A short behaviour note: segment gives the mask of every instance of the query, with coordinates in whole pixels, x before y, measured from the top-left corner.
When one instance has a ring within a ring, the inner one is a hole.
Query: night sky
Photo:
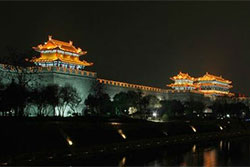
[[[170,77],[177,74],[179,71],[187,72],[194,77],[202,76],[207,72],[217,75],[221,75],[225,78],[233,81],[233,91],[250,95],[250,2],[214,2],[209,2],[73,2],[0,2],[0,8],[1,34],[0,47],[2,54],[6,54],[5,46],[10,46],[18,48],[27,49],[47,41],[48,35],[52,35],[56,39],[67,41],[72,40],[74,45],[88,51],[88,53],[85,58],[87,61],[94,62],[94,66],[85,69],[97,72],[99,78],[103,78],[108,79],[164,88],[171,82]]]

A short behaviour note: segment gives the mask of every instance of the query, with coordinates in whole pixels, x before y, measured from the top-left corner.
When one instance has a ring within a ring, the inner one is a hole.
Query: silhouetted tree
[[[174,100],[165,100],[161,101],[162,108],[161,106],[160,110],[163,115],[166,114],[168,118],[169,119],[173,119],[173,118],[178,116],[182,116],[184,112],[184,106],[180,101]]]
[[[67,108],[73,112],[75,111],[76,107],[80,104],[81,100],[81,99],[76,89],[71,86],[67,84],[63,87],[60,87],[59,92],[59,114],[60,116],[64,116]]]
[[[132,107],[136,109],[137,113],[142,115],[144,113],[142,113],[146,107],[148,103],[149,102],[145,100],[147,99],[143,99],[142,92],[139,90],[135,91],[121,92],[115,95],[113,99],[114,99],[113,103],[115,107],[116,113],[126,115],[130,114],[129,113],[128,111],[130,107]]]
[[[30,92],[25,86],[18,84],[14,81],[12,81],[6,88],[6,89],[2,91],[2,96],[1,100],[3,105],[3,110],[8,110],[13,111],[15,116],[20,116],[18,117],[24,116],[24,110],[28,102],[28,100],[30,96]]]
[[[24,111],[29,101],[31,88],[34,83],[36,82],[33,81],[39,78],[31,76],[37,72],[37,67],[33,62],[29,61],[34,54],[36,54],[32,51],[26,52],[21,52],[16,49],[9,47],[7,48],[8,54],[6,55],[2,55],[0,58],[0,62],[2,65],[1,76],[4,81],[5,78],[5,84],[9,83],[4,91],[2,91],[2,99],[1,99],[3,102],[1,106],[2,110],[6,110],[7,109],[11,111],[13,111],[15,116],[24,116]],[[7,83],[6,80],[10,80]]]
[[[217,115],[220,116],[225,116],[227,113],[227,103],[225,101],[219,100],[215,100],[217,101],[214,101],[211,107],[213,112]]]
[[[145,104],[144,108],[146,108],[144,109],[150,111],[159,109],[161,106],[160,101],[156,96],[152,95],[147,95],[142,98],[145,102],[144,104]]]
[[[9,96],[6,91],[6,88],[2,87],[0,90],[0,111],[2,114],[0,115],[5,116],[7,116],[7,112],[8,113],[9,113],[8,115],[11,116],[11,112],[10,114],[11,108],[12,108],[11,103]]]
[[[45,87],[41,87],[43,88],[37,88],[32,91],[31,96],[31,104],[36,106],[38,107],[34,110],[37,110],[37,116],[45,116],[45,109],[46,111],[48,107],[48,103],[46,94]]]
[[[115,110],[115,111],[117,115],[128,114],[128,111],[129,107],[133,106],[133,101],[129,98],[127,93],[125,92],[121,92],[117,94],[116,94],[113,99],[113,103]]]
[[[59,86],[56,84],[48,84],[50,85],[43,86],[33,89],[32,93],[31,94],[31,104],[37,106],[37,115],[40,116],[46,116],[51,115],[55,116],[56,114],[55,110],[59,105]]]
[[[205,107],[205,106],[202,102],[196,101],[186,101],[184,104],[185,109],[185,113],[188,114],[193,114],[194,112],[198,113],[202,113]]]
[[[25,51],[21,51],[15,48],[11,47],[7,47],[8,54],[6,55],[2,55],[0,59],[0,64],[1,62],[4,66],[5,73],[3,71],[1,75],[4,75],[5,78],[10,78],[8,79],[13,80],[18,84],[24,87],[31,86],[37,78],[32,76],[34,75],[33,74],[37,73],[38,69],[38,66],[37,66],[31,61],[32,57],[38,57],[38,53],[33,51],[34,50]]]
[[[91,113],[91,114],[98,115],[106,115],[111,112],[112,112],[113,108],[112,107],[111,101],[109,95],[105,93],[104,89],[104,85],[102,84],[97,81],[93,83],[92,87],[92,91],[88,96],[84,103],[87,107],[88,111],[92,112]]]
[[[214,102],[211,107],[213,111],[217,116],[222,117],[226,117],[228,114],[233,117],[242,118],[249,115],[249,107],[245,105],[245,104],[241,102],[233,103],[229,103],[223,100],[219,99]]]
[[[48,105],[50,105],[52,108],[53,112],[53,116],[56,116],[56,107],[60,106],[59,105],[59,91],[60,87],[56,84],[50,84],[46,86],[44,90],[45,91],[44,93],[46,96],[47,101],[46,101]]]

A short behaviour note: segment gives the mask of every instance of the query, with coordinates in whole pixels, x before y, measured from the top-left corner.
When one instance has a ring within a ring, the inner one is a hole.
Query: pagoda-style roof
[[[52,40],[52,36],[49,36],[49,40],[43,45],[39,45],[36,47],[34,47],[32,48],[41,53],[39,58],[35,57],[31,60],[32,62],[39,63],[49,63],[57,61],[60,61],[66,64],[78,65],[85,66],[92,66],[93,64],[94,63],[90,63],[84,60],[80,60],[79,57],[80,55],[84,55],[88,52],[83,50],[79,48],[77,50],[73,45],[73,41],[65,42],[53,39]]]
[[[197,88],[198,86],[196,84],[184,83],[179,84],[175,83],[170,84],[166,85],[169,87],[192,87]]]
[[[190,80],[194,81],[196,79],[192,77],[187,73],[185,73],[179,72],[179,74],[175,76],[170,78],[172,80]]]
[[[83,60],[81,62],[81,59],[80,61],[78,57],[68,56],[67,57],[63,56],[51,56],[49,57],[45,56],[40,56],[42,57],[32,59],[33,62],[37,62],[42,63],[49,62],[58,61],[56,60],[69,64],[81,65],[86,66],[91,66],[94,64]]]
[[[221,84],[211,83],[197,83],[197,85],[198,85],[202,86],[200,85],[204,86],[210,86],[208,87],[214,86],[228,88],[232,88],[233,86],[228,84],[228,85]]]
[[[33,47],[34,50],[41,52],[41,51],[50,50],[56,49],[61,50],[65,52],[68,52],[73,53],[79,55],[84,55],[88,52],[83,50],[80,48],[75,48],[77,47],[73,46],[73,42],[72,41],[66,42],[53,39],[52,40],[52,36],[49,36],[48,39],[49,40],[42,45],[43,44],[41,44],[36,47]]]
[[[198,78],[197,80],[200,81],[219,81],[223,83],[231,84],[232,82],[223,78],[221,77],[223,76],[217,76],[210,74],[207,72],[206,73],[204,76]]]

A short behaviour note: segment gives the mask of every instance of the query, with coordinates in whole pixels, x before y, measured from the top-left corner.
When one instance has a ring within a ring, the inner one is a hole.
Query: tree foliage
[[[233,103],[228,103],[224,101],[220,100],[216,100],[212,105],[211,107],[214,113],[219,116],[224,116],[224,117],[228,114],[234,117],[239,117],[237,118],[248,116],[250,115],[249,111],[249,107],[245,105],[245,104],[241,102]]]
[[[56,114],[55,109],[59,104],[59,93],[60,87],[56,84],[50,84],[46,86],[42,86],[33,90],[32,95],[32,101],[31,99],[32,104],[37,106],[37,111],[38,111],[37,115],[40,116],[46,116],[51,115],[55,116]]]
[[[102,116],[110,114],[113,112],[112,104],[110,98],[110,96],[106,93],[105,93],[104,89],[103,84],[97,81],[93,83],[92,87],[93,93],[90,93],[84,103],[87,107],[87,112],[90,112],[90,114],[95,115]]]
[[[34,84],[34,80],[38,78],[31,77],[38,71],[38,66],[37,66],[31,61],[29,61],[33,58],[31,57],[38,56],[38,53],[33,51],[34,50],[25,51],[21,51],[15,48],[11,47],[7,47],[8,54],[6,55],[2,55],[0,59],[0,63],[4,64],[4,68],[6,72],[1,74],[2,76],[3,74],[5,78],[9,78],[9,80],[13,80],[18,84],[24,87],[28,87],[33,85],[31,84]]]
[[[28,102],[30,96],[30,92],[27,88],[22,85],[18,84],[14,81],[12,81],[5,89],[1,90],[1,99],[0,97],[1,103],[1,111],[4,112],[9,112],[14,114],[14,116],[18,116],[19,117],[24,116],[24,111],[25,107]]]
[[[186,101],[185,103],[184,101],[185,112],[186,114],[201,113],[202,113],[205,107],[205,106],[202,102],[198,101]]]
[[[184,106],[180,101],[174,100],[165,100],[161,101],[161,103],[162,106],[160,110],[163,115],[167,113],[168,119],[173,119],[173,118],[178,116],[182,116],[184,112]]]
[[[115,95],[113,99],[114,99],[113,103],[116,111],[119,115],[128,115],[129,113],[129,108],[132,107],[136,109],[137,113],[139,113],[145,108],[147,101],[146,102],[144,98],[143,100],[142,92],[138,90],[139,91],[135,91],[121,92]]]
[[[67,84],[65,86],[60,88],[59,91],[58,95],[59,99],[58,101],[59,103],[58,107],[59,109],[59,116],[64,116],[66,111],[75,113],[75,110],[82,100],[77,92],[77,90],[71,86]]]

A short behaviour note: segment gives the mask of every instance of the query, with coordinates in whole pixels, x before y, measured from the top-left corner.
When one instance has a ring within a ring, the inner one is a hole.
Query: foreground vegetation
[[[94,83],[93,87],[90,94],[84,102],[82,100],[76,89],[69,85],[65,85],[61,87],[55,84],[46,85],[33,88],[22,85],[17,82],[13,81],[10,84],[2,85],[0,91],[0,114],[3,116],[13,116],[20,117],[33,115],[41,117],[46,116],[57,116],[62,117],[66,115],[77,116],[90,116],[113,117],[128,117],[144,119],[152,119],[166,121],[184,119],[189,119],[199,117],[203,118],[208,116],[221,119],[233,117],[234,118],[249,118],[250,114],[249,107],[240,102],[234,103],[230,103],[220,100],[215,101],[209,106],[207,106],[201,102],[197,101],[190,101],[182,102],[175,100],[159,100],[155,95],[148,95],[144,96],[140,90],[135,91],[121,92],[115,95],[112,100],[105,91],[103,85],[98,82]],[[81,109],[82,113],[76,112],[76,110],[80,103],[85,103],[85,107]],[[203,113],[207,109],[213,111],[210,113]]]

